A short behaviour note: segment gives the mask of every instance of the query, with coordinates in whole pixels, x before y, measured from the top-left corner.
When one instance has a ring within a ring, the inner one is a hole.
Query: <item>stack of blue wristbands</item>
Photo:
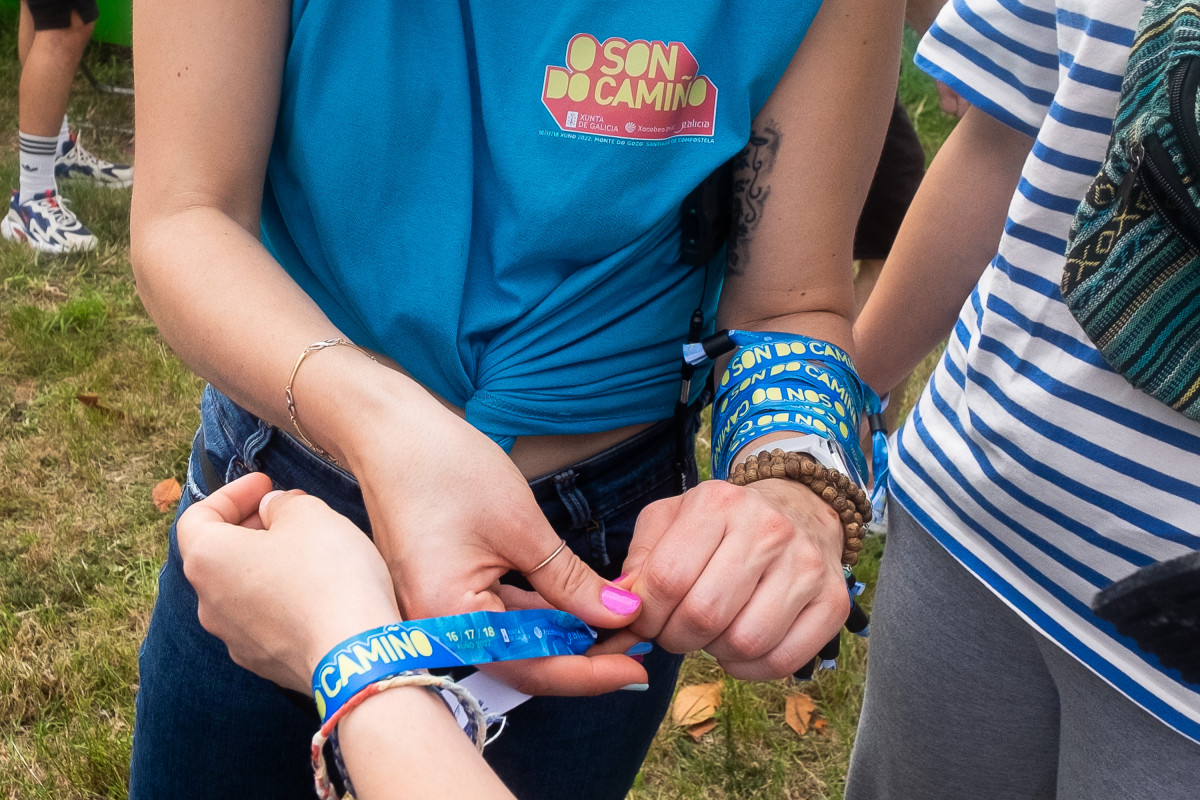
[[[733,457],[747,444],[764,435],[779,431],[816,434],[829,442],[838,451],[852,481],[863,487],[867,481],[867,461],[859,442],[859,423],[864,413],[872,418],[872,473],[875,479],[871,499],[875,515],[881,517],[887,482],[887,436],[883,424],[875,424],[882,407],[878,395],[860,379],[849,355],[834,344],[795,334],[730,330],[683,348],[685,360],[696,365],[736,347],[718,386],[712,414],[713,478],[727,479]]]

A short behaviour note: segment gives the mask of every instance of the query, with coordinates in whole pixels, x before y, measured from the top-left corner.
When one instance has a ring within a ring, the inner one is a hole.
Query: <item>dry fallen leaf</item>
[[[806,694],[801,693],[788,696],[785,705],[785,723],[801,736],[807,732],[811,718],[816,708],[815,702]]]
[[[77,394],[76,398],[81,404],[118,420],[123,420],[125,416],[123,411],[102,405],[99,401],[99,395],[92,393],[86,393],[82,394]]]
[[[695,741],[699,741],[703,736],[716,728],[717,720],[709,719],[690,726],[686,729],[686,734]]]
[[[691,726],[711,719],[720,705],[721,699],[721,683],[709,683],[683,687],[677,694],[672,707],[672,718],[677,726]]]
[[[156,484],[152,491],[152,500],[156,508],[162,512],[168,511],[181,497],[182,492],[179,482],[173,478],[168,478]]]
[[[818,734],[824,736],[828,735],[828,721],[823,718],[819,718],[812,721],[811,728]]]
[[[44,283],[43,292],[48,295],[59,298],[64,298],[68,295],[63,290],[47,282]]]

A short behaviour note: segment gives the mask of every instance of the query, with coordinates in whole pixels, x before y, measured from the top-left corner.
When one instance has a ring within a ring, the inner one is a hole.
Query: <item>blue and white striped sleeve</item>
[[[970,103],[1002,122],[1031,136],[1036,136],[1049,109],[1058,85],[1059,73],[1055,0],[950,0],[918,47],[915,62],[921,69],[949,86]]]

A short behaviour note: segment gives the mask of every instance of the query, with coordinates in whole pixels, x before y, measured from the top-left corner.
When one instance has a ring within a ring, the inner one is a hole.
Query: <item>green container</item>
[[[99,15],[94,28],[93,39],[112,44],[131,46],[131,0],[97,0]],[[15,20],[19,9],[19,0],[0,0],[0,18]]]
[[[132,0],[97,0],[99,15],[94,28],[93,39],[112,44],[131,46],[132,42]]]

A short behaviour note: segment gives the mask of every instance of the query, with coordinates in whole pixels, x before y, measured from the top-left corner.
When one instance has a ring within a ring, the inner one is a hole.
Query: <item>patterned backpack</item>
[[[1150,0],[1139,24],[1122,85],[1110,143],[1101,169],[1079,206],[1070,232],[1061,290],[1069,308],[1109,364],[1131,384],[1192,419],[1200,420],[1200,102],[1200,4],[1175,0]]]

